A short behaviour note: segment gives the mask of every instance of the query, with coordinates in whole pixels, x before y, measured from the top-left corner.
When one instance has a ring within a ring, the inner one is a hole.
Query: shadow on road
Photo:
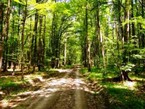
[[[59,69],[57,75],[53,76],[51,77],[53,78],[49,78],[42,84],[42,88],[36,91],[29,92],[23,93],[19,95],[14,99],[10,101],[7,107],[2,109],[108,109],[109,107],[109,103],[108,99],[107,99],[102,87],[97,84],[95,84],[95,92],[90,86],[91,83],[86,82],[84,78],[82,77],[77,68],[73,68],[75,69],[62,70],[64,69]],[[58,75],[60,74],[61,76]]]

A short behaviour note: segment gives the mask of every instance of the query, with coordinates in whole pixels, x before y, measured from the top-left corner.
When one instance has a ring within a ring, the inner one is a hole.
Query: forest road
[[[8,109],[108,109],[106,105],[105,106],[104,97],[101,93],[103,89],[100,85],[96,87],[98,91],[96,92],[93,91],[90,87],[88,82],[83,78],[79,72],[78,68],[73,68],[75,69],[69,69],[63,70],[62,69],[60,73],[64,73],[64,76],[62,77],[55,77],[47,79],[43,85],[44,86],[40,89],[36,91],[30,92],[28,93],[27,91],[28,96],[24,98],[19,102],[15,102],[15,103],[13,102],[18,100],[13,100],[11,107],[7,108]]]

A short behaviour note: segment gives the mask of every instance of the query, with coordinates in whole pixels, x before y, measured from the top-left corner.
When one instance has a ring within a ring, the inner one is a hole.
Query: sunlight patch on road
[[[55,88],[59,87],[63,88],[67,88],[67,87],[71,89],[83,89],[84,90],[85,88],[85,92],[86,91],[90,90],[87,88],[87,84],[81,79],[77,78],[78,79],[66,78],[60,78],[62,79],[57,79],[49,81],[46,86],[49,88]]]
[[[28,79],[28,81],[33,87],[35,85],[34,81],[32,79]]]
[[[80,79],[76,79],[75,78],[74,83],[76,86],[81,86],[82,83],[82,85],[86,83]]]
[[[60,79],[52,80],[49,84],[50,86],[63,85],[65,82],[66,84],[68,80],[64,78],[62,78]]]
[[[78,71],[74,72],[76,73],[76,79],[74,81],[75,86],[76,84],[75,97],[75,104],[74,109],[84,109],[88,108],[84,105],[86,105],[86,101],[84,101],[85,99],[84,100],[85,96],[84,98],[84,93],[86,90],[89,91],[88,87],[86,87],[86,83],[81,79],[80,79],[78,75],[79,75],[79,72]]]
[[[61,73],[65,72],[70,73],[72,72],[72,69],[59,69],[58,71]]]
[[[45,82],[45,81],[42,76],[38,75],[32,76],[34,75],[26,75],[25,78],[32,86],[35,86],[36,82],[35,83],[35,79],[36,81]],[[33,79],[34,79],[34,80],[33,81]]]
[[[0,106],[5,108],[6,107],[8,106],[8,100],[3,100],[0,102]]]
[[[82,101],[85,97],[85,93],[95,93],[95,91],[92,91],[89,84],[86,82],[84,78],[81,78],[78,70],[66,69],[60,69],[58,70],[60,71],[56,70],[61,73],[65,73],[65,75],[63,77],[59,78],[55,77],[49,78],[43,82],[42,87],[38,90],[37,91],[37,86],[35,91],[31,91],[26,93],[21,94],[23,95],[18,95],[19,98],[23,97],[23,102],[26,102],[27,107],[28,105],[28,104],[30,105],[28,109],[33,109],[30,107],[37,107],[34,109],[41,109],[40,107],[42,106],[43,107],[48,105],[48,100],[50,104],[51,104],[57,100],[60,96],[61,94],[62,96],[65,91],[74,91],[75,99],[75,109],[87,109],[84,107],[87,101]],[[36,80],[33,81],[33,77],[27,76],[26,77],[29,82],[29,83],[37,85],[35,83]],[[15,106],[16,107],[19,103],[19,101],[18,100],[16,104],[15,100],[11,106],[11,107]],[[33,99],[34,101],[31,103],[30,104],[26,100],[26,99],[31,100]],[[43,81],[43,78],[39,78],[39,76],[38,75],[38,80],[41,81]],[[99,90],[98,92],[103,89],[99,87],[101,89],[96,89]],[[8,103],[2,104],[5,105],[9,105]],[[38,101],[40,105],[41,103],[41,106],[39,105],[37,103]]]
[[[45,81],[42,76],[38,76],[37,78],[42,82],[44,82]]]
[[[51,69],[54,71],[58,71],[60,73],[70,73],[74,70],[70,69]]]

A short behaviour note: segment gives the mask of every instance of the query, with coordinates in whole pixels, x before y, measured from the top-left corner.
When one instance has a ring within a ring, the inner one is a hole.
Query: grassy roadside
[[[43,81],[45,81],[45,79],[56,77],[63,77],[65,73],[59,73],[58,75],[58,70],[56,69],[51,69],[48,71],[40,72],[36,72],[32,74],[26,74],[23,81],[22,79],[21,81],[21,77],[20,73],[18,76],[18,74],[14,76],[10,75],[6,75],[1,77],[0,80],[0,100],[4,99],[4,98],[8,99],[6,98],[11,98],[11,96],[18,94],[22,92],[32,91],[40,89],[40,88],[42,85]]]
[[[97,83],[105,87],[108,93],[110,105],[110,109],[145,109],[145,79],[143,75],[135,75],[132,73],[129,75],[133,81],[134,82],[123,81],[125,82],[113,82],[105,81],[107,82],[102,81],[104,78],[100,69],[91,69],[93,70],[89,73],[88,73],[86,68],[84,68],[79,71],[84,74],[88,80],[95,81],[97,81]],[[112,73],[110,73],[106,74],[105,78],[115,77],[116,76],[114,72]]]
[[[38,73],[35,74],[31,74],[27,75],[26,74],[24,80],[21,80],[21,76],[10,76],[12,75],[6,76],[2,76],[0,79],[0,100],[1,100],[5,98],[6,98],[6,99],[11,97],[12,96],[21,92],[24,92],[32,90],[36,90],[41,86],[37,85],[37,84],[41,82],[43,77],[44,76]]]

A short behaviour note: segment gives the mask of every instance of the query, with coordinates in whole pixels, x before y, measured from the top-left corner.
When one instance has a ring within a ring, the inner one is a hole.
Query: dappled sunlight
[[[124,89],[128,88],[127,87],[123,85],[119,84],[120,85],[117,84],[112,86],[114,87],[112,88]]]
[[[73,104],[77,106],[76,107],[82,106],[82,108],[87,101],[83,102],[79,102],[80,101],[85,99],[86,94],[89,95],[93,96],[96,92],[98,94],[104,89],[96,83],[92,85],[92,83],[88,83],[84,78],[79,78],[82,76],[80,76],[81,74],[77,71],[79,70],[67,69],[57,69],[58,76],[59,75],[60,75],[59,73],[64,73],[63,77],[51,77],[47,79],[44,80],[41,76],[37,75],[35,77],[31,75],[26,75],[25,79],[35,88],[36,86],[36,90],[31,91],[23,93],[17,94],[14,99],[3,103],[2,107],[6,107],[19,108],[19,106],[23,108],[24,105],[29,108],[27,109],[33,109],[35,106],[35,109],[39,109],[40,107],[44,107],[49,105],[50,102],[50,107],[55,101],[60,99],[59,103],[60,102],[63,100],[71,99],[72,101],[76,100],[75,104]],[[36,85],[38,85],[42,86],[38,89],[37,89]],[[39,85],[38,83],[34,81],[39,81]],[[78,101],[79,103],[78,105],[77,103]],[[64,99],[61,99],[62,98]],[[31,102],[33,103],[30,103]]]
[[[49,71],[53,70],[51,71],[58,71],[60,73],[67,73],[65,72],[70,73],[74,70],[72,69],[52,69]]]
[[[5,100],[5,99],[0,102],[0,107],[5,107],[3,108],[7,107],[9,102],[7,101],[9,100]]]
[[[59,85],[63,85],[65,83],[70,82],[70,80],[63,78],[59,79],[58,79],[50,81],[49,85],[52,86]]]
[[[105,86],[109,87],[121,89],[124,89],[135,90],[136,88],[137,83],[135,82],[129,81],[125,81],[121,83],[116,84],[118,83],[112,84],[109,85],[109,84]]]
[[[145,78],[137,76],[132,76],[131,78],[136,81],[145,81]]]
[[[50,88],[45,90],[47,92],[54,92],[58,91],[58,88]]]
[[[62,78],[58,79],[54,78],[55,79],[49,79],[51,80],[47,81],[47,85],[45,85],[50,87],[53,86],[62,86],[60,87],[69,86],[76,86],[85,85],[85,83],[82,79],[78,79],[66,78]]]
[[[37,78],[42,82],[44,82],[45,81],[42,76],[38,76]]]
[[[58,88],[61,88],[63,91],[63,88],[76,89],[82,89],[80,90],[88,91],[89,93],[89,88],[88,88],[86,83],[81,79],[77,78],[78,79],[66,78],[62,78],[58,79],[54,79],[48,82],[47,82],[46,86],[43,86],[48,89],[46,90],[54,90]]]
[[[71,69],[58,69],[58,72],[61,73],[65,72],[70,73],[74,70]]]
[[[36,82],[37,81],[44,82],[45,81],[42,76],[38,75],[26,75],[25,77],[25,81],[26,80],[33,86],[35,86]]]
[[[74,83],[76,86],[80,86],[82,83],[82,85],[86,83],[80,79],[76,79],[75,78]]]
[[[18,69],[19,68],[15,69],[15,72],[20,72],[22,70],[20,68]],[[6,69],[10,72],[14,72],[13,71],[12,67],[11,69]]]
[[[35,83],[32,79],[28,79],[28,81],[33,87],[35,84]]]
[[[125,87],[126,85],[130,90],[134,90],[136,85],[136,82],[126,81],[123,83]]]

